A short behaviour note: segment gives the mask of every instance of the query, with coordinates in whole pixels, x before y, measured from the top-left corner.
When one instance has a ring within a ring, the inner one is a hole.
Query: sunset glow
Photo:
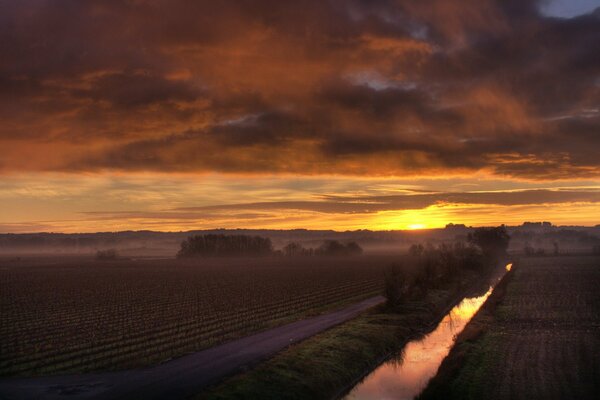
[[[541,398],[600,399],[598,372],[600,309],[600,127],[600,0],[0,0],[0,377],[0,399],[269,399],[274,398],[355,400]]]
[[[311,1],[291,2],[198,1],[66,2],[52,5],[40,0],[7,1],[1,12],[0,116],[0,232],[64,231],[69,232],[134,229],[181,230],[209,228],[422,229],[442,227],[451,222],[477,226],[550,218],[557,224],[596,225],[600,214],[600,68],[597,57],[600,17],[592,2],[465,0],[370,2]]]
[[[418,230],[423,229],[427,226],[424,224],[418,223],[416,224],[411,224],[407,225],[407,229],[412,230]]]

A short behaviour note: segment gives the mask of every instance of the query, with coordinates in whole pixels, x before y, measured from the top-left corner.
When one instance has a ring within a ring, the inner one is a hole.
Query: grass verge
[[[454,346],[451,351],[441,364],[436,375],[429,383],[425,390],[416,398],[420,400],[441,399],[462,399],[479,398],[478,388],[485,384],[486,366],[492,364],[487,360],[494,357],[494,350],[498,347],[489,342],[494,340],[493,335],[488,335],[489,329],[492,325],[498,305],[502,302],[515,273],[514,266],[496,286],[491,295],[473,318],[458,336]],[[468,374],[472,379],[468,382],[459,379],[460,372],[464,372],[464,368],[473,370]]]
[[[260,364],[256,368],[230,378],[195,397],[196,400],[205,399],[257,398],[264,399],[327,399],[341,395],[368,372],[402,348],[408,341],[421,336],[432,330],[449,309],[462,299],[468,287],[472,293],[474,282],[479,280],[475,274],[467,274],[459,284],[443,289],[430,291],[424,299],[407,303],[400,312],[390,313],[382,306],[373,309],[352,320],[290,347],[272,358]]]

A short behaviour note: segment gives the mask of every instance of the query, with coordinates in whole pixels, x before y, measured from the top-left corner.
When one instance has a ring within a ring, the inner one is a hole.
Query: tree
[[[284,255],[289,257],[298,256],[302,256],[307,255],[311,252],[309,250],[303,247],[300,243],[294,242],[290,242],[290,243],[285,246],[284,246],[282,250]]]
[[[349,255],[360,255],[363,253],[363,249],[355,242],[350,242],[346,244],[346,253]]]
[[[334,256],[344,255],[345,249],[344,245],[338,241],[334,240],[328,240],[321,244],[317,250],[317,253],[321,255]]]
[[[326,240],[314,253],[318,255],[333,256],[338,256],[359,255],[363,252],[362,248],[355,242],[350,242],[345,245],[335,240]]]
[[[478,228],[468,236],[469,242],[479,247],[482,251],[484,256],[489,259],[493,260],[505,255],[507,251],[510,239],[510,238],[504,226],[489,228]]]
[[[400,305],[408,298],[409,284],[406,274],[402,265],[396,263],[389,266],[384,272],[384,296],[386,297],[387,305],[391,307],[396,307]]]
[[[182,242],[178,257],[215,256],[263,256],[273,254],[273,247],[270,239],[257,236],[241,235],[226,235],[208,234],[206,235],[196,235],[188,238]]]

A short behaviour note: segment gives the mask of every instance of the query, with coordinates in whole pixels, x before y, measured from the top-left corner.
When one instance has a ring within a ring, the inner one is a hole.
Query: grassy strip
[[[396,352],[409,341],[431,331],[448,310],[461,299],[468,282],[472,283],[477,280],[476,274],[465,274],[461,283],[442,290],[431,290],[423,300],[410,302],[398,313],[388,312],[383,306],[375,308],[352,320],[304,341],[287,349],[248,372],[232,377],[194,398],[205,399],[257,398],[264,399],[328,399],[343,394],[345,389],[351,388],[359,378]]]
[[[500,348],[496,345],[497,337],[489,330],[493,323],[496,310],[506,294],[515,272],[515,266],[497,285],[490,296],[474,317],[458,336],[455,344],[451,351],[442,363],[436,375],[429,383],[425,390],[416,398],[424,400],[442,399],[446,400],[457,399],[481,399],[483,394],[479,389],[486,385],[485,378],[489,373],[486,366],[491,365],[490,360],[496,353],[495,349]],[[460,379],[461,376],[470,376],[469,380]]]

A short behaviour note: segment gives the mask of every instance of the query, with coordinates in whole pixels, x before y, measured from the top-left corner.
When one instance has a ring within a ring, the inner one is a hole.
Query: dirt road
[[[129,399],[135,398],[152,399],[178,399],[197,392],[204,387],[218,381],[224,377],[241,371],[278,352],[293,343],[300,341],[354,317],[363,311],[384,301],[383,296],[377,296],[334,312],[299,321],[263,332],[192,354],[149,368],[98,374],[91,374],[57,377],[51,377],[16,379],[0,379],[0,399],[6,400],[27,399]]]

